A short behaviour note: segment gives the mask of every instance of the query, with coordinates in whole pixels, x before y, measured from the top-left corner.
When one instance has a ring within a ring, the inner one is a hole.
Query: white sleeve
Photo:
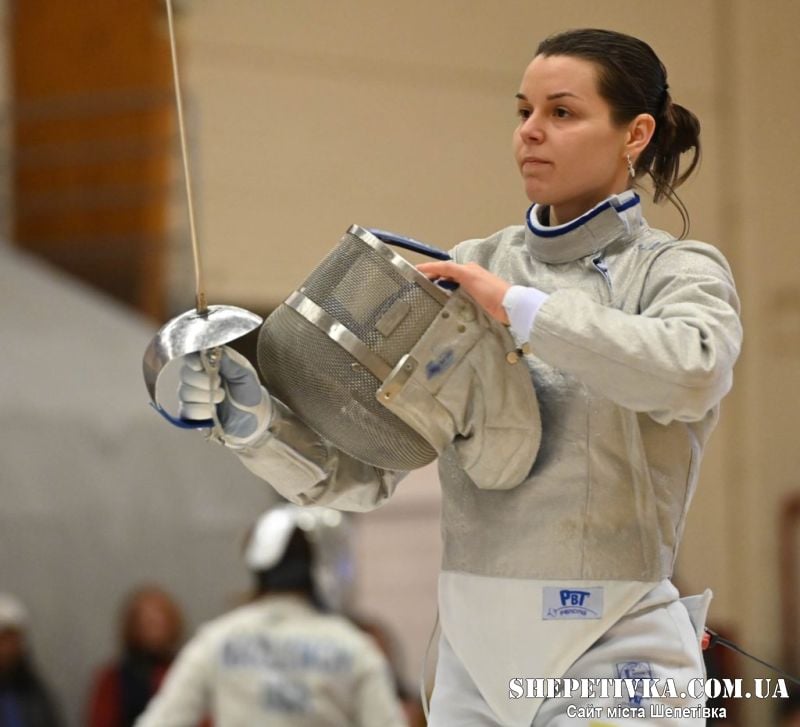
[[[211,704],[211,662],[209,646],[205,644],[201,632],[184,647],[170,668],[158,692],[135,723],[134,727],[196,727],[209,712]]]
[[[360,656],[359,673],[356,688],[355,701],[356,723],[357,727],[409,727],[397,695],[394,680],[389,664],[377,648],[370,644]]]
[[[537,315],[540,308],[548,298],[547,294],[534,287],[514,285],[507,290],[502,303],[509,319],[510,331],[516,343],[520,345],[528,341]]]
[[[739,303],[727,263],[717,250],[702,243],[688,241],[661,254],[651,266],[642,294],[638,313],[629,313],[597,303],[579,289],[560,289],[551,294],[538,311],[530,338],[533,353],[547,363],[574,375],[591,388],[625,408],[649,414],[658,423],[701,420],[732,386],[732,369],[740,350],[742,333],[739,317]]]
[[[339,450],[307,426],[289,409],[277,399],[273,399],[273,416],[268,433],[257,444],[235,451],[245,466],[293,503],[300,505],[322,505],[349,511],[367,511],[382,505],[391,495],[406,472],[384,470],[361,462]]]

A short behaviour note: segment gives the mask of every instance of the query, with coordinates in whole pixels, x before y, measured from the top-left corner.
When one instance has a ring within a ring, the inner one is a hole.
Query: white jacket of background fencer
[[[479,425],[441,453],[443,559],[440,604],[443,631],[497,714],[513,709],[508,724],[529,724],[537,707],[507,699],[507,681],[537,654],[539,673],[558,678],[563,660],[577,657],[622,614],[628,612],[657,584],[670,577],[707,438],[717,422],[720,401],[729,389],[741,342],[738,299],[727,262],[713,246],[690,240],[680,241],[647,225],[634,192],[613,196],[573,222],[558,228],[545,227],[534,206],[523,225],[508,227],[486,239],[463,242],[453,250],[456,262],[474,261],[514,284],[534,286],[547,295],[527,336],[532,353],[525,360],[537,394],[542,438],[534,465],[520,485],[501,493],[468,477],[458,447],[470,442],[478,458],[470,467],[504,472],[506,455],[474,444],[483,434]],[[270,433],[256,445],[238,453],[244,463],[294,502],[361,511],[377,507],[391,495],[403,475],[362,465],[321,439],[276,401]],[[598,618],[548,619],[547,613],[560,613],[551,595],[577,586],[594,594]],[[559,635],[544,651],[527,636],[534,630]]]
[[[273,595],[241,607],[203,626],[177,657],[159,691],[135,727],[193,727],[209,716],[218,727],[250,727],[260,725],[275,727],[403,727],[407,725],[396,697],[394,685],[386,662],[372,639],[343,617],[321,613],[299,596]]]

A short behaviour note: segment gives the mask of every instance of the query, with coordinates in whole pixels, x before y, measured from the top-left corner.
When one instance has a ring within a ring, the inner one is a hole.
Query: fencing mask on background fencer
[[[268,389],[320,435],[360,461],[387,470],[409,470],[425,466],[453,443],[463,468],[479,487],[499,489],[516,486],[529,473],[537,452],[541,433],[538,406],[529,372],[508,331],[461,290],[450,292],[432,282],[377,237],[446,260],[449,255],[410,240],[353,225],[301,286],[263,322],[258,343],[258,364]]]
[[[354,569],[350,523],[342,512],[322,507],[300,507],[287,503],[270,508],[256,522],[245,545],[244,558],[247,567],[256,574],[262,588],[274,591],[308,590],[323,608],[341,612],[351,602],[354,583]],[[295,542],[299,536],[303,542]]]

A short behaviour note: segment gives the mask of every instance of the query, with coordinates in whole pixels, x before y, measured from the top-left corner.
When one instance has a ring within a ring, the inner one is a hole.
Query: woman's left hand
[[[509,325],[508,317],[502,303],[507,290],[511,287],[510,283],[496,276],[476,263],[472,262],[461,264],[450,261],[421,263],[416,266],[419,271],[431,279],[442,278],[455,281],[478,303],[494,318],[504,325]]]

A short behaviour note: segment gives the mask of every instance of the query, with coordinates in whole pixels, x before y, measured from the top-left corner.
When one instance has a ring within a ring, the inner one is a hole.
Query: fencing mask
[[[300,507],[287,503],[270,508],[258,519],[249,535],[244,552],[244,559],[248,568],[259,576],[259,581],[273,590],[292,590],[309,579],[313,595],[324,608],[340,612],[353,601],[354,569],[351,526],[345,515],[338,511],[322,507]],[[302,537],[304,547],[293,548],[293,537]]]
[[[258,339],[258,364],[268,389],[325,439],[357,459],[385,470],[409,470],[424,466],[453,444],[463,467],[478,486],[501,489],[515,486],[527,476],[535,458],[541,434],[538,406],[529,372],[508,331],[493,319],[463,291],[449,292],[432,282],[369,230],[353,225],[297,290],[265,320]],[[428,247],[418,251],[446,258],[447,254]],[[416,243],[400,238],[411,247]]]

